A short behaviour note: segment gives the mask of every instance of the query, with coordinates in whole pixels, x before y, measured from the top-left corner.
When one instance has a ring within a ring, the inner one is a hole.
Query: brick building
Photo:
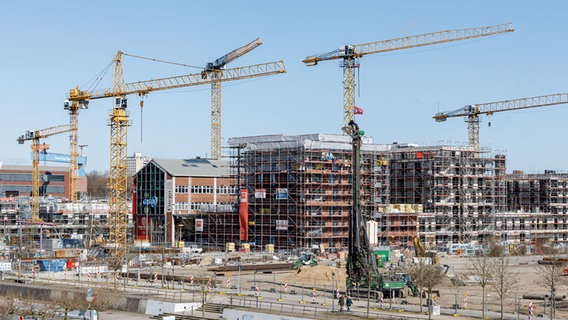
[[[230,168],[228,163],[223,161],[204,159],[172,159],[154,158],[136,173],[133,201],[135,228],[135,240],[157,244],[161,243],[188,242],[194,242],[207,247],[222,247],[227,242],[235,242],[238,235],[238,216],[236,212],[237,188],[233,180],[230,176]]]
[[[0,168],[0,197],[31,196],[32,188],[32,166],[10,165],[2,165]],[[65,198],[70,199],[69,177],[70,177],[69,167],[53,166],[45,166],[40,166],[40,196],[49,196]],[[77,193],[87,194],[87,178],[83,176],[78,178]]]

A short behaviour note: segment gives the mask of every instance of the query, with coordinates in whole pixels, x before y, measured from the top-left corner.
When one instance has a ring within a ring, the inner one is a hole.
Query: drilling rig
[[[360,202],[361,192],[361,174],[360,170],[362,138],[364,133],[355,121],[351,120],[342,130],[347,135],[351,137],[352,143],[352,207],[349,216],[348,253],[346,269],[347,273],[346,287],[351,296],[359,296],[376,299],[382,294],[382,296],[389,296],[394,295],[402,297],[405,284],[404,279],[396,279],[380,273],[377,263],[372,250],[368,236],[365,220],[361,212],[361,206]]]

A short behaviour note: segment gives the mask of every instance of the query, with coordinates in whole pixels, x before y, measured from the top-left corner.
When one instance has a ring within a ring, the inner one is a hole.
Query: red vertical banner
[[[149,241],[150,233],[150,219],[142,215],[138,215],[136,218],[137,226],[137,240],[140,240]]]
[[[241,189],[240,192],[239,218],[240,232],[240,240],[243,241],[248,241],[248,191],[245,189]]]
[[[137,203],[136,184],[133,184],[132,187],[132,213],[134,218],[136,215],[137,210],[136,205]]]

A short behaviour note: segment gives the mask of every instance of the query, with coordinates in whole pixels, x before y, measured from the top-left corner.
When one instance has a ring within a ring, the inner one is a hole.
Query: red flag
[[[363,109],[356,106],[354,106],[354,114],[356,115],[360,115],[364,113],[364,110]]]

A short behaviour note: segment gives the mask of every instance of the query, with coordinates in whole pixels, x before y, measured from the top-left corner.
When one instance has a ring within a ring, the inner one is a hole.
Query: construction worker
[[[338,303],[340,308],[339,309],[340,312],[343,312],[343,308],[345,303],[345,300],[343,295],[340,295],[338,299]]]
[[[353,303],[351,298],[348,296],[346,296],[346,300],[345,303],[347,307],[347,312],[351,312],[351,309],[350,308]]]

